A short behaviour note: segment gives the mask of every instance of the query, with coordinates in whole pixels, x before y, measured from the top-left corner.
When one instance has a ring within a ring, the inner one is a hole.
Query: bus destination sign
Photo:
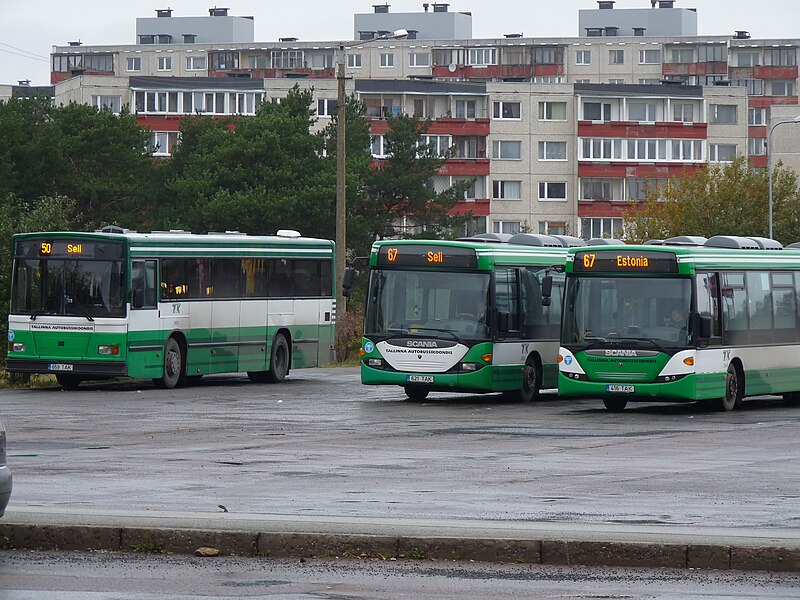
[[[15,255],[19,258],[39,258],[43,259],[54,258],[62,259],[69,258],[78,259],[82,258],[87,259],[114,260],[121,259],[124,255],[124,248],[121,243],[78,239],[41,239],[39,240],[21,240],[16,243]]]
[[[382,266],[411,266],[457,268],[477,268],[477,256],[475,250],[471,248],[436,246],[424,244],[408,244],[406,245],[385,245],[380,247],[377,258],[377,265]]]
[[[603,273],[678,273],[676,255],[669,253],[641,251],[616,250],[576,251],[572,272]]]

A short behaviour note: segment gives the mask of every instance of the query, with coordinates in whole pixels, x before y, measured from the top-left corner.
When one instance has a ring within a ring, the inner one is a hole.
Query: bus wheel
[[[789,392],[781,394],[785,403],[791,406],[800,405],[800,392]]]
[[[740,407],[743,399],[744,385],[744,379],[738,366],[731,362],[728,368],[726,379],[725,396],[719,400],[718,405],[719,410],[724,411],[731,411]]]
[[[523,373],[522,384],[519,393],[520,400],[524,402],[529,402],[535,399],[539,392],[539,378],[538,365],[536,360],[533,356],[529,356],[523,368]]]
[[[63,390],[73,390],[78,387],[81,380],[79,376],[70,374],[58,373],[55,378]]]
[[[273,343],[270,361],[269,371],[266,373],[268,382],[277,383],[284,380],[289,370],[289,350],[287,341],[283,334],[277,334]]]
[[[404,386],[404,391],[408,398],[414,401],[420,401],[425,400],[428,395],[430,390],[421,387],[413,386]]]
[[[154,380],[156,386],[163,389],[172,389],[176,387],[180,380],[183,366],[182,364],[183,360],[180,346],[174,338],[170,338],[166,344],[164,354],[164,371],[162,377]]]
[[[603,402],[606,409],[611,412],[618,413],[623,412],[627,404],[627,400],[619,398],[604,398]]]

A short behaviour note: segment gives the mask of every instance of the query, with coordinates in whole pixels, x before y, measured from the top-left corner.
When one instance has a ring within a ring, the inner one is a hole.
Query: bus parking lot
[[[724,414],[701,404],[633,404],[622,414],[608,413],[600,400],[566,400],[546,392],[538,403],[504,401],[499,395],[476,396],[433,393],[423,402],[408,401],[401,387],[360,386],[357,368],[296,370],[281,385],[252,384],[244,374],[207,377],[198,386],[158,390],[148,381],[85,384],[71,393],[56,388],[2,391],[9,459],[16,483],[7,516],[25,508],[50,509],[223,512],[287,515],[526,521],[598,524],[695,525],[729,527],[794,528],[800,511],[800,463],[795,439],[800,412],[777,397],[745,400],[742,410]]]

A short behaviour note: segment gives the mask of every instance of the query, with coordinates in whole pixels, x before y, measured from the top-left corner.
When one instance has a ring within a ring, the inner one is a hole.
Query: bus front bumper
[[[127,361],[77,361],[61,360],[23,359],[6,358],[5,363],[5,368],[7,372],[52,374],[65,374],[85,376],[91,376],[110,377],[127,375]]]
[[[664,401],[689,402],[697,400],[696,385],[696,378],[694,374],[685,376],[676,381],[657,383],[596,382],[572,379],[559,372],[558,377],[558,390],[559,396],[568,397],[595,398],[599,399],[612,397],[634,401]]]
[[[361,363],[361,383],[367,385],[383,385],[414,386],[424,388],[431,391],[456,392],[489,392],[508,391],[519,389],[521,380],[519,366],[508,367],[493,365],[486,365],[473,372],[439,373],[410,373],[371,368]]]

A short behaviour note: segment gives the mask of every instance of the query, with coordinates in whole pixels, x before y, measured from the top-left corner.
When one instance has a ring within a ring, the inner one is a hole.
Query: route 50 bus
[[[560,396],[601,398],[609,411],[622,411],[629,401],[677,401],[714,400],[722,411],[737,409],[746,395],[781,394],[790,402],[800,399],[800,252],[768,239],[723,236],[709,238],[675,237],[656,244],[596,246],[571,250],[567,259],[558,387]]]
[[[140,233],[109,227],[94,233],[62,232],[13,235],[13,268],[6,366],[8,372],[54,374],[63,389],[75,388],[82,380],[117,377],[152,378],[158,386],[169,388],[201,378],[204,374],[246,371],[253,382],[281,381],[292,367],[311,367],[331,360],[333,351],[334,309],[334,245],[332,241],[304,238],[294,231],[279,231],[277,236],[249,236],[235,232],[201,235],[175,231]]]
[[[554,266],[563,267],[569,245],[584,242],[567,236],[546,236],[522,234],[512,237],[486,233],[484,240],[479,237],[461,241],[413,240],[375,242],[371,252],[361,367],[361,382],[370,385],[400,385],[411,399],[424,399],[430,391],[477,392],[505,392],[530,401],[542,387],[555,388],[557,371],[556,363],[563,273],[548,277],[552,299],[549,304],[542,301],[542,280]]]

